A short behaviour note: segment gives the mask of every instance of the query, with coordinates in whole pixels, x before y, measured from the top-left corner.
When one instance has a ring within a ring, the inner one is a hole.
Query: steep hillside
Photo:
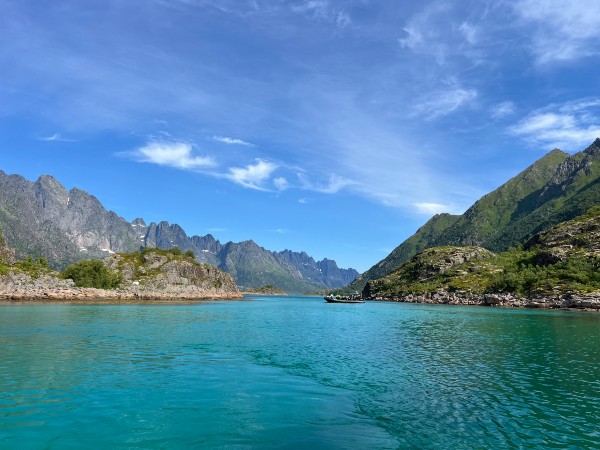
[[[446,298],[453,293],[473,295],[483,298],[486,294],[513,294],[524,298],[541,297],[576,297],[600,293],[600,207],[594,207],[586,214],[575,219],[561,223],[529,239],[523,247],[496,254],[480,247],[435,247],[427,249],[381,279],[368,281],[363,293],[366,298],[403,298],[416,295],[438,295]]]
[[[348,287],[353,290],[361,290],[369,280],[383,277],[424,249],[437,246],[480,246],[495,252],[505,250],[560,222],[579,216],[596,204],[600,203],[600,139],[596,139],[592,145],[585,150],[571,156],[559,150],[555,149],[494,191],[479,200],[461,216],[437,215],[397,248],[387,257],[366,272]]]

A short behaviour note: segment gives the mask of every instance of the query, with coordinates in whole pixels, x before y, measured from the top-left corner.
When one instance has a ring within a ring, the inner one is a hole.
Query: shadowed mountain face
[[[395,249],[391,254],[356,279],[348,288],[361,292],[368,280],[383,278],[426,248],[442,246],[480,246],[492,251],[501,251],[525,241],[535,234],[561,222],[575,218],[600,203],[600,139],[596,139],[587,149],[571,156],[557,149],[553,150],[529,167],[492,192],[481,198],[462,215],[439,214],[433,217],[412,236]]]
[[[163,222],[146,225],[143,219],[136,219],[130,223],[113,212],[105,209],[98,199],[84,191],[74,188],[68,191],[53,177],[44,174],[34,183],[18,175],[8,175],[0,170],[0,227],[8,244],[14,248],[18,258],[44,256],[53,268],[63,268],[70,263],[82,259],[102,258],[114,252],[131,252],[148,247],[167,249],[178,247],[184,252],[190,250],[194,252],[198,261],[214,265],[232,274],[241,287],[250,288],[271,284],[287,291],[299,293],[343,286],[353,280],[359,274],[353,269],[339,269],[334,261],[326,259],[318,262],[303,252],[271,252],[250,241],[222,244],[211,235],[189,237],[179,225]]]

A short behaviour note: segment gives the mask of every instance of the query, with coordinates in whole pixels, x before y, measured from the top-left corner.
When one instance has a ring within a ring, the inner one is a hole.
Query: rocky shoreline
[[[596,311],[600,311],[600,293],[584,294],[568,294],[530,298],[524,298],[518,297],[512,294],[473,294],[438,292],[436,293],[414,294],[403,296],[382,297],[378,296],[372,297],[368,300],[409,303],[437,304],[458,305],[491,306],[500,307],[554,309]]]
[[[35,279],[23,273],[10,273],[0,277],[0,302],[57,302],[80,303],[128,303],[157,302],[184,302],[214,300],[234,300],[243,298],[243,294],[238,291],[227,291],[214,287],[209,288],[192,285],[167,285],[160,289],[131,283],[119,289],[110,290],[91,288],[76,287],[71,279],[62,279],[45,275]]]

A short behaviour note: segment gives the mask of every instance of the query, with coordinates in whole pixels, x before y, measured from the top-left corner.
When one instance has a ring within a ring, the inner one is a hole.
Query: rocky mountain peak
[[[599,155],[600,153],[600,138],[596,138],[595,141],[583,152],[591,155]]]
[[[50,175],[41,175],[38,179],[35,184],[48,190],[60,192],[66,192],[66,189],[57,179]]]
[[[132,226],[139,227],[146,227],[146,223],[145,223],[144,219],[140,218],[135,218],[131,223]]]

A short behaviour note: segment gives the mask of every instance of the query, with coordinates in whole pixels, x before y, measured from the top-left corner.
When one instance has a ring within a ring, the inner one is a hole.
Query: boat
[[[329,294],[323,298],[329,303],[365,303],[365,300],[361,298],[361,296],[357,293],[350,295],[339,295]]]

